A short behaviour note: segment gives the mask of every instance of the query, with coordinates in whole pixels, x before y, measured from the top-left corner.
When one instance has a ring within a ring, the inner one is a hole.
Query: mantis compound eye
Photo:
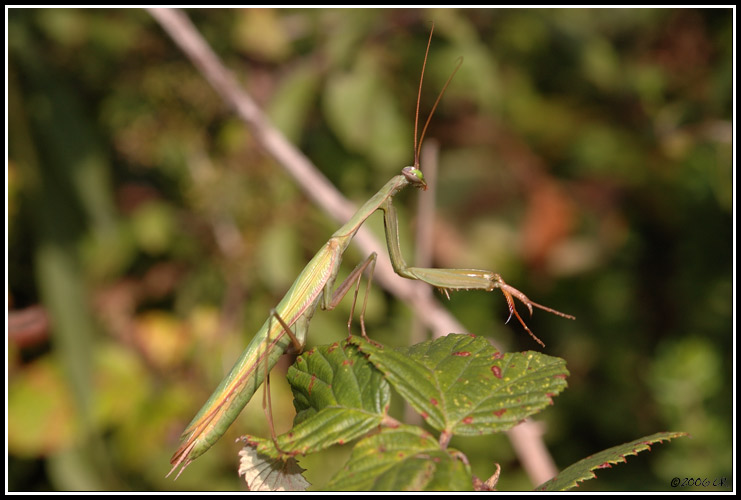
[[[410,183],[416,187],[422,188],[423,190],[427,190],[427,184],[424,178],[424,176],[421,170],[417,168],[412,166],[408,166],[403,169],[402,173]]]

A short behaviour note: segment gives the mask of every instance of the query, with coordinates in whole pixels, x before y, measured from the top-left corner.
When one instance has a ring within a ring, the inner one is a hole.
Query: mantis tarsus
[[[470,269],[440,269],[409,267],[403,259],[399,243],[397,214],[392,202],[394,196],[409,185],[426,191],[427,185],[419,166],[420,147],[431,118],[447,86],[457,70],[449,78],[437,99],[417,141],[417,122],[415,118],[414,165],[405,167],[362,206],[345,225],[338,229],[304,268],[279,304],[271,311],[268,318],[215,391],[183,432],[181,445],[171,459],[172,468],[168,476],[177,468],[181,468],[176,477],[196,458],[209,449],[226,431],[266,378],[268,373],[291,343],[300,348],[304,345],[309,323],[317,307],[327,310],[334,309],[354,284],[356,298],[362,273],[368,268],[371,276],[376,257],[375,252],[356,267],[344,281],[332,292],[338,273],[342,256],[356,233],[367,218],[379,209],[383,211],[387,246],[394,271],[402,277],[425,282],[439,289],[447,295],[450,290],[475,289],[490,291],[499,288],[506,299],[511,316],[515,316],[526,330],[540,345],[545,346],[530,330],[515,308],[515,298],[524,303],[531,313],[534,307],[568,318],[573,317],[529,300],[523,293],[506,283],[499,274],[484,270]],[[367,338],[362,311],[360,317],[362,335]],[[420,80],[416,117],[418,113],[423,76]],[[426,52],[422,70],[423,75],[427,58]],[[428,52],[432,34],[432,29],[427,47]]]

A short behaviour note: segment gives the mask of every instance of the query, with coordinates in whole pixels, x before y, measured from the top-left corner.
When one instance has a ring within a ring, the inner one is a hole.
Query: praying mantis
[[[521,301],[532,314],[534,307],[570,319],[574,317],[531,301],[527,296],[504,281],[500,275],[491,271],[474,269],[444,269],[409,267],[402,256],[399,240],[397,213],[392,203],[394,196],[409,186],[423,190],[428,187],[420,167],[419,156],[422,142],[431,118],[444,92],[462,61],[449,77],[432,108],[417,142],[417,129],[422,82],[433,30],[431,29],[424,60],[418,94],[414,136],[414,165],[405,167],[364,204],[356,212],[343,226],[336,231],[303,269],[279,304],[271,310],[265,322],[230,371],[186,428],[181,437],[181,444],[170,460],[172,467],[167,476],[180,467],[176,479],[191,462],[205,452],[223,435],[258,389],[280,357],[291,345],[299,350],[304,346],[311,318],[319,306],[325,310],[334,309],[354,285],[355,290],[348,328],[351,324],[362,274],[367,270],[370,275],[367,284],[369,288],[377,255],[373,253],[361,263],[332,291],[338,274],[342,257],[351,241],[366,219],[378,210],[382,210],[388,250],[393,269],[399,276],[428,283],[447,295],[452,290],[500,290],[504,296],[511,316],[515,316],[526,331],[544,348],[543,342],[530,330],[515,307],[515,299]],[[361,334],[367,338],[363,316],[365,301],[360,316]]]

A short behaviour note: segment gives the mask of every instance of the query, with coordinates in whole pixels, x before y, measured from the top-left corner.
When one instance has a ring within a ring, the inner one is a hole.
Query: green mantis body
[[[415,166],[405,167],[364,204],[345,225],[338,229],[301,272],[285,296],[276,307],[227,375],[182,434],[182,443],[171,459],[172,469],[168,475],[180,466],[179,475],[192,461],[210,448],[226,431],[266,378],[269,371],[292,342],[301,348],[304,344],[309,323],[318,305],[325,309],[333,309],[355,283],[356,290],[363,271],[375,263],[375,253],[362,263],[332,292],[342,257],[350,242],[366,219],[377,210],[383,210],[387,244],[392,265],[396,273],[405,278],[423,281],[446,293],[450,290],[475,289],[491,291],[499,287],[507,301],[511,316],[515,315],[531,336],[542,345],[541,341],[532,333],[515,309],[514,297],[523,302],[531,312],[534,306],[565,317],[569,316],[531,301],[518,290],[505,283],[499,275],[490,271],[471,269],[440,269],[409,267],[404,261],[399,244],[397,215],[392,203],[393,197],[409,185],[424,190],[428,187],[419,166],[415,127]],[[365,330],[361,313],[361,329],[365,337]]]
[[[311,317],[319,305],[326,310],[336,306],[375,255],[357,267],[333,294],[331,290],[337,276],[342,255],[359,228],[373,212],[383,210],[388,250],[395,273],[406,278],[420,280],[443,290],[479,289],[489,291],[499,288],[504,294],[510,310],[533,337],[542,344],[530,331],[515,309],[513,297],[522,301],[531,311],[534,306],[565,317],[569,316],[531,301],[518,290],[505,283],[499,275],[490,271],[471,269],[439,269],[408,267],[401,254],[398,235],[398,220],[391,200],[400,191],[409,185],[426,190],[426,184],[421,171],[415,167],[405,167],[400,175],[395,176],[377,193],[362,206],[351,219],[334,234],[305,267],[289,290],[237,361],[231,371],[214,392],[182,434],[183,443],[171,459],[172,471],[179,467],[183,469],[193,460],[202,454],[222,436],[265,379],[266,374],[276,363],[292,341],[285,329],[290,327],[298,343],[303,346]],[[282,321],[273,321],[274,316]]]
[[[173,470],[182,465],[183,469],[194,459],[206,451],[228,428],[264,380],[266,372],[272,368],[291,342],[290,336],[286,335],[284,326],[271,315],[262,326],[229,373],[185,430],[182,436],[183,442],[172,458]],[[317,253],[302,271],[284,297],[275,309],[275,313],[293,332],[298,342],[303,345],[310,320],[319,304],[324,309],[332,309],[346,292],[359,267],[344,282],[333,296],[331,290],[338,273],[342,256],[353,237],[363,223],[372,213],[381,208],[387,212],[393,196],[412,182],[421,187],[427,187],[420,171],[408,166],[404,175],[396,175],[375,195],[359,209],[352,219],[339,229]],[[394,246],[398,251],[398,243]]]

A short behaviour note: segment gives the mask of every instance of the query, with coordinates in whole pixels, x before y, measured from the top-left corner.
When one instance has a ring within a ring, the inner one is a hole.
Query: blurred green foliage
[[[461,55],[466,59],[432,120],[428,135],[442,143],[434,265],[494,269],[535,300],[578,316],[574,323],[538,312],[530,326],[547,343],[546,353],[568,360],[569,388],[542,415],[547,443],[560,469],[598,451],[660,431],[688,431],[691,435],[600,474],[580,490],[669,490],[672,477],[732,477],[732,200],[733,23],[731,9],[507,9],[503,10],[247,9],[188,11],[197,28],[274,120],[347,197],[361,203],[412,160],[413,119],[418,79],[431,19],[436,23],[421,104],[423,117]],[[178,436],[306,262],[337,227],[314,206],[264,152],[147,12],[142,10],[10,9],[8,15],[8,487],[12,490],[238,489],[236,435],[268,433],[259,401],[252,401],[232,430],[176,482],[164,479]],[[490,336],[513,351],[537,347],[515,324],[503,325],[507,313],[500,295],[460,291],[447,305],[472,333]],[[500,490],[532,488],[505,438],[455,440],[479,477],[489,477],[495,462],[502,464]],[[385,344],[407,345],[410,311],[374,287],[366,320],[370,334]],[[309,338],[311,346],[343,339],[350,305],[347,299],[337,311],[316,313]],[[348,456],[343,450],[301,461],[319,488]],[[275,376],[273,401],[279,432],[289,427],[294,412],[283,380]],[[415,194],[399,201],[403,229],[413,226]],[[346,254],[345,273],[363,257],[353,248]]]

